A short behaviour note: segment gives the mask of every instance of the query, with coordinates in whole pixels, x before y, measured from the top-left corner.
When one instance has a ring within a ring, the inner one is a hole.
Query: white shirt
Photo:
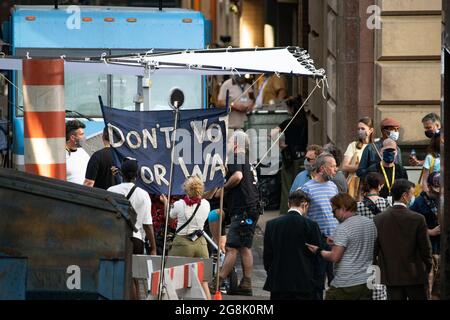
[[[288,212],[289,211],[294,211],[298,213],[299,215],[303,216],[303,213],[299,210],[293,208],[289,208]]]
[[[210,211],[210,205],[208,201],[203,198],[199,207],[194,217],[190,223],[177,234],[182,235],[187,235],[197,230],[203,230],[204,225]],[[175,202],[170,212],[170,216],[172,219],[177,218],[178,220],[177,225],[177,229],[183,225],[193,214],[197,205],[197,204],[190,206],[186,205],[183,199],[182,199]]]
[[[84,183],[87,166],[90,158],[87,152],[82,148],[77,148],[77,151],[68,151],[66,148],[66,180],[70,182],[76,183],[81,185]]]
[[[407,205],[401,202],[396,202],[398,201],[394,202],[393,206],[394,204],[394,206],[397,205],[402,206],[406,208],[407,208]]]
[[[133,237],[143,240],[145,239],[145,232],[142,225],[152,225],[151,204],[151,200],[149,195],[146,191],[141,188],[137,187],[134,191],[132,195],[129,200],[131,204],[137,215],[136,223],[135,226],[138,231],[133,233]],[[134,183],[121,183],[121,184],[113,186],[106,190],[127,196],[130,191],[134,185]]]
[[[263,95],[266,84],[267,85],[269,78],[270,77],[266,77],[266,78],[260,88],[259,91],[258,95],[255,102],[255,106],[257,109],[262,107],[263,101]]]

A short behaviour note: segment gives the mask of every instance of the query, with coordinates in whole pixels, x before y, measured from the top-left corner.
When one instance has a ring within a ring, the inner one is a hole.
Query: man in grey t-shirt
[[[326,300],[367,300],[371,299],[372,294],[367,285],[367,280],[369,276],[368,269],[372,265],[374,248],[377,235],[377,231],[375,225],[371,219],[354,214],[357,212],[357,202],[349,195],[345,193],[339,193],[330,200],[334,216],[340,223],[336,229],[333,238],[333,245],[331,251],[325,251],[313,245],[308,246],[311,251],[334,263],[334,278],[329,289],[326,291]]]

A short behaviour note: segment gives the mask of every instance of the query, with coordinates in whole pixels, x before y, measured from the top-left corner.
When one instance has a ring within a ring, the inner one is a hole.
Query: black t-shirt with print
[[[239,154],[234,156],[234,161],[227,165],[228,170],[226,179],[228,180],[234,173],[238,171],[242,172],[243,177],[239,184],[233,188],[227,191],[227,206],[231,212],[232,211],[238,208],[244,208],[253,206],[257,204],[259,199],[259,195],[257,187],[257,174],[255,169],[250,165],[248,155]]]
[[[88,163],[85,178],[91,180],[95,180],[94,187],[100,188],[105,190],[112,186],[117,184],[110,168],[113,166],[113,161],[111,152],[110,148],[107,147],[102,149],[95,152],[91,157]]]

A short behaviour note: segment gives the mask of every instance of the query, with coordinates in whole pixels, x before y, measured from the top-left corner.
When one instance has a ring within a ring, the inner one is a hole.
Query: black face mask
[[[389,164],[394,162],[395,158],[395,151],[385,150],[383,152],[383,158],[384,162]]]
[[[435,134],[436,133],[432,130],[427,130],[426,132],[425,130],[425,135],[426,137],[432,139]]]

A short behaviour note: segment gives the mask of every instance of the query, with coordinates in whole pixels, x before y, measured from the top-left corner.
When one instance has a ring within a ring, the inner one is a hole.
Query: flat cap
[[[396,119],[392,118],[386,118],[381,121],[380,126],[381,128],[388,127],[399,127],[402,125]]]

